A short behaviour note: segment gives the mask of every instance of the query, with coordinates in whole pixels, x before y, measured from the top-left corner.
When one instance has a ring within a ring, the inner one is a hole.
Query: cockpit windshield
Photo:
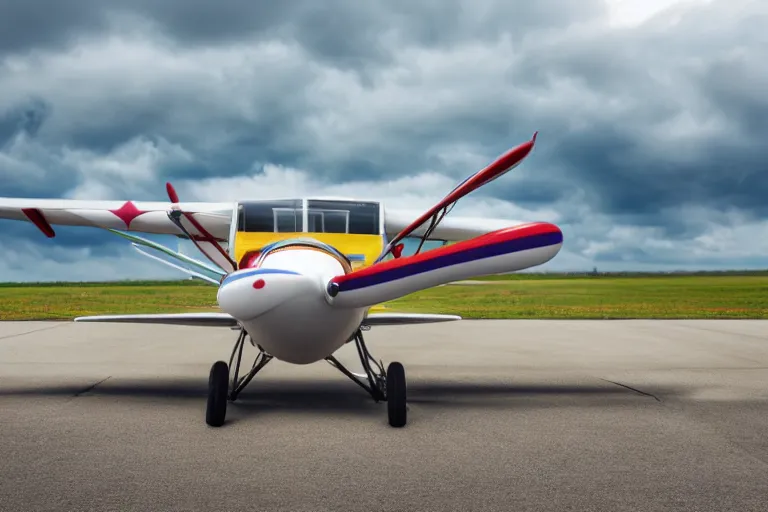
[[[238,220],[238,232],[257,232],[296,233],[300,232],[375,235],[381,234],[380,203],[355,201],[307,199],[309,200],[294,199],[288,200],[247,201],[239,203]]]

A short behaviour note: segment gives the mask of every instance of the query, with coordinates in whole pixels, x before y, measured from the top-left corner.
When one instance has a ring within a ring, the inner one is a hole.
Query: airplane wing
[[[439,202],[401,230],[391,239],[373,265],[347,274],[335,276],[327,282],[326,299],[330,304],[340,307],[364,307],[382,303],[425,289],[472,277],[511,272],[543,264],[553,258],[559,251],[563,242],[562,232],[557,226],[544,222],[536,222],[494,229],[487,221],[474,224],[466,219],[455,223],[445,231],[453,229],[456,239],[482,230],[486,233],[453,244],[421,253],[422,244],[435,233],[445,216],[460,198],[498,178],[520,164],[532,152],[537,136],[535,132],[530,140],[506,152],[482,170],[471,175],[458,185]],[[403,245],[399,241],[421,232],[422,243],[413,255],[402,257]],[[395,259],[383,261],[390,252]],[[431,219],[429,226],[424,228],[425,223]]]
[[[175,205],[169,202],[113,201],[102,201],[59,199],[36,199],[0,198],[0,219],[10,219],[31,222],[44,234],[50,238],[55,237],[54,225],[83,226],[156,234],[186,235],[184,231],[169,217],[168,213],[174,205],[190,215],[218,241],[227,241],[235,203],[180,203]],[[206,236],[202,232],[192,231],[195,236]]]
[[[498,230],[476,238],[422,253],[378,263],[365,268],[332,278],[327,285],[327,301],[336,307],[364,307],[383,303],[425,289],[467,278],[515,271],[543,264],[553,258],[559,251],[563,242],[563,235],[558,227],[550,223],[538,222]]]
[[[80,323],[128,323],[215,327],[235,327],[239,324],[233,317],[226,313],[220,312],[201,312],[197,313],[144,314],[110,315],[104,315],[77,317],[74,321]],[[452,321],[461,320],[460,316],[453,315],[402,313],[374,313],[368,315],[362,322],[362,326],[405,325]]]
[[[78,317],[73,320],[77,322],[131,323],[150,324],[159,324],[193,326],[222,327],[234,327],[238,326],[238,322],[230,315],[222,312],[199,312],[197,313],[146,314],[118,315],[103,315]]]
[[[461,316],[454,315],[434,314],[400,313],[374,313],[366,316],[362,323],[363,326],[403,325],[442,322],[462,320]]]

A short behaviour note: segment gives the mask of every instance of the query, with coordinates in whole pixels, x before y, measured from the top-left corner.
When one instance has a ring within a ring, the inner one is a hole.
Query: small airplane
[[[507,151],[488,166],[464,180],[434,206],[412,221],[405,213],[371,201],[317,198],[243,201],[232,203],[182,203],[170,182],[166,187],[170,203],[0,198],[0,218],[30,221],[49,238],[57,236],[51,225],[91,226],[106,229],[129,240],[140,253],[218,287],[217,299],[221,312],[85,316],[74,319],[78,322],[123,322],[228,327],[240,331],[228,361],[215,361],[209,373],[206,424],[216,427],[224,425],[228,401],[234,402],[259,371],[273,359],[299,365],[326,361],[368,392],[376,402],[387,402],[389,425],[403,428],[407,420],[405,371],[401,362],[391,362],[386,369],[370,354],[362,334],[373,326],[461,320],[461,316],[430,314],[371,313],[370,308],[417,291],[472,277],[517,271],[546,263],[560,251],[564,239],[560,228],[548,222],[532,222],[515,224],[494,219],[445,218],[459,199],[517,167],[534,148],[536,132],[530,140]],[[192,242],[211,263],[203,262],[131,232],[173,235]],[[341,364],[333,354],[345,344],[354,342],[364,373],[354,373]],[[259,351],[250,370],[240,375],[246,340]],[[405,240],[419,241],[413,254],[404,254]],[[171,257],[186,267],[149,253],[148,248]],[[422,252],[427,241],[437,241],[442,246]]]

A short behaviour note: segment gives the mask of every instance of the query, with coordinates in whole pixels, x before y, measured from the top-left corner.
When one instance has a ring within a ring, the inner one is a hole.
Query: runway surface
[[[234,510],[291,511],[360,510],[382,511],[655,510],[744,511],[768,510],[768,321],[707,321],[479,321],[378,328],[366,333],[371,350],[377,358],[404,362],[409,384],[409,425],[393,430],[386,423],[386,404],[374,404],[362,390],[324,362],[302,368],[274,361],[252,382],[239,403],[228,408],[229,423],[217,430],[203,423],[209,365],[228,356],[236,334],[228,329],[65,323],[0,323],[0,510]],[[350,346],[340,354],[343,362],[356,362]]]

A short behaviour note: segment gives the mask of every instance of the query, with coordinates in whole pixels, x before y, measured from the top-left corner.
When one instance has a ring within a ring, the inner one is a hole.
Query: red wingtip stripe
[[[55,238],[55,232],[40,210],[35,208],[22,208],[22,213],[44,234],[49,238]]]

